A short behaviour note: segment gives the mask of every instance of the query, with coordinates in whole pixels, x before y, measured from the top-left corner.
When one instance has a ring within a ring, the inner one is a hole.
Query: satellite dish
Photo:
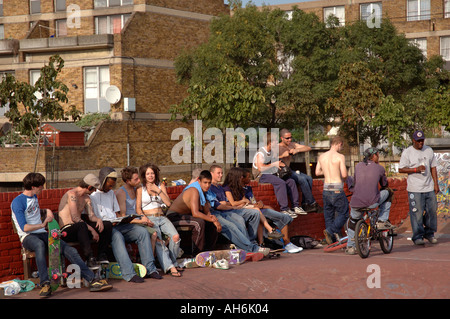
[[[105,94],[105,98],[109,103],[114,104],[118,103],[120,101],[121,97],[121,93],[118,87],[113,85],[110,85],[106,90]]]

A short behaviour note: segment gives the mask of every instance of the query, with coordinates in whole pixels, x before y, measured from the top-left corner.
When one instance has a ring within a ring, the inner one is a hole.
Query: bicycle
[[[394,234],[393,229],[384,229],[380,230],[377,228],[377,224],[379,212],[379,207],[373,208],[363,208],[359,209],[359,212],[363,213],[363,217],[356,223],[355,230],[355,244],[356,250],[361,258],[366,258],[370,255],[371,241],[374,240],[378,240],[383,253],[388,254],[392,251],[393,247],[395,232]]]
[[[338,240],[337,241],[325,247],[324,246],[324,251],[327,252],[331,252],[335,251],[339,249],[345,249],[347,246],[348,236],[344,236],[346,237],[338,238]],[[335,236],[337,235],[336,233]]]

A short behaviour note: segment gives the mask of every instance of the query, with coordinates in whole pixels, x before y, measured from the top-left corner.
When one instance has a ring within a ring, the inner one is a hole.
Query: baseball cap
[[[424,140],[425,139],[425,135],[424,135],[423,131],[419,130],[416,130],[413,134],[413,139],[416,141],[420,140]]]
[[[89,173],[91,174],[87,174],[83,179],[84,182],[89,185],[97,189],[100,188],[100,182],[98,178],[93,174]]]

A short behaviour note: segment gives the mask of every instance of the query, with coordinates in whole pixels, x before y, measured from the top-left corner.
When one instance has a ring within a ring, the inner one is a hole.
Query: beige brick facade
[[[292,10],[293,5],[307,12],[314,12],[320,19],[324,20],[324,8],[339,6],[345,6],[345,23],[350,23],[360,20],[361,14],[361,4],[378,3],[382,3],[382,18],[389,18],[399,32],[404,33],[407,38],[414,39],[427,39],[427,57],[441,54],[440,43],[440,38],[450,36],[450,11],[448,18],[445,18],[444,9],[444,0],[430,0],[430,14],[428,19],[417,21],[408,21],[407,0],[355,0],[351,1],[345,0],[321,0],[317,1],[312,1],[269,6],[275,8],[279,8],[286,11]],[[450,67],[450,62],[447,62],[447,67]]]
[[[18,80],[30,81],[30,70],[40,69],[52,54],[59,54],[64,59],[65,65],[59,79],[69,87],[67,108],[74,104],[80,112],[85,112],[86,85],[84,72],[86,67],[107,67],[109,71],[109,84],[119,88],[123,97],[136,99],[136,113],[130,114],[123,112],[123,98],[112,109],[114,120],[100,124],[85,147],[61,147],[54,150],[59,159],[60,188],[67,181],[77,180],[80,174],[89,171],[96,171],[103,166],[124,167],[129,160],[131,165],[139,166],[150,160],[160,165],[174,179],[189,177],[190,165],[174,165],[169,155],[175,142],[170,140],[172,130],[178,127],[193,127],[192,123],[170,122],[168,110],[172,104],[179,103],[186,94],[186,88],[175,83],[174,59],[184,50],[198,45],[208,40],[210,20],[220,14],[229,14],[229,9],[222,0],[134,0],[133,4],[107,8],[94,8],[94,0],[73,0],[69,2],[79,6],[80,27],[66,28],[67,36],[57,37],[57,21],[70,21],[71,13],[55,11],[55,0],[41,0],[41,13],[31,14],[29,0],[3,1],[3,14],[0,18],[0,24],[4,24],[5,40],[0,40],[0,71],[13,71]],[[0,182],[21,181],[25,173],[33,169],[34,161],[34,150],[30,148],[0,149],[1,162],[0,167]],[[129,17],[118,33],[111,35],[96,35],[96,19],[108,19],[110,25],[114,16]],[[53,152],[51,148],[41,149],[37,171],[45,172],[46,163]],[[16,45],[16,50],[8,48],[7,40]],[[129,148],[129,159],[127,155],[127,143]]]

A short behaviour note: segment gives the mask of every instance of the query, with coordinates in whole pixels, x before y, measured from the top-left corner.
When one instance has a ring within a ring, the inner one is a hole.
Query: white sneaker
[[[222,259],[217,261],[212,265],[213,268],[225,270],[229,269],[229,264],[227,260],[226,259]]]
[[[294,213],[300,215],[305,215],[308,213],[302,209],[304,208],[299,207],[295,207],[294,209]]]
[[[283,210],[285,211],[281,211],[281,213],[289,215],[291,218],[297,218],[297,214],[296,214],[293,212],[289,210]]]
[[[297,246],[292,243],[287,244],[284,248],[289,253],[297,253],[302,251],[304,249],[302,248]]]

